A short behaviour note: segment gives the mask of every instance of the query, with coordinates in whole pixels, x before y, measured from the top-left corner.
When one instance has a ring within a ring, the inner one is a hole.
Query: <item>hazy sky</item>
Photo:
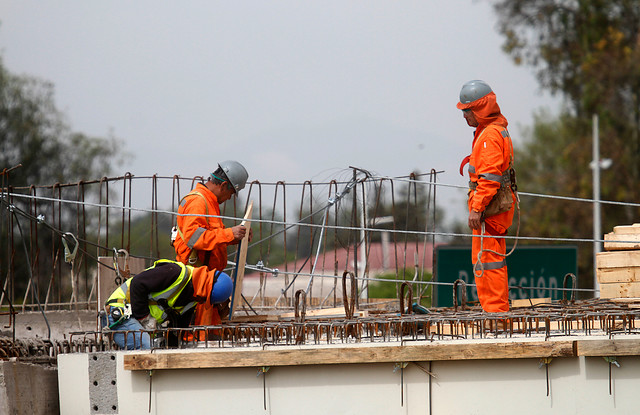
[[[28,74],[54,82],[58,107],[65,112],[73,129],[90,135],[106,137],[112,132],[136,158],[118,174],[128,171],[135,175],[205,175],[221,160],[239,159],[249,170],[250,180],[321,181],[334,178],[336,172],[353,164],[386,176],[406,175],[415,169],[425,172],[433,168],[447,171],[440,180],[454,185],[467,183],[457,172],[460,160],[470,152],[472,133],[455,107],[462,84],[471,79],[484,79],[494,88],[517,146],[520,127],[531,125],[533,111],[544,106],[556,112],[556,101],[541,93],[530,68],[516,67],[501,50],[502,39],[496,31],[496,17],[488,1],[461,0],[381,1],[167,1],[5,0],[0,3],[0,47],[6,68],[15,73]]]

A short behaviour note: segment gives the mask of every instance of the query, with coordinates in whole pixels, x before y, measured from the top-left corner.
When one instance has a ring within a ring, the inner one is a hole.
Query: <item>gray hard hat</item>
[[[460,103],[467,104],[477,100],[483,97],[492,92],[491,87],[485,82],[481,80],[473,80],[464,84],[460,92]]]
[[[243,189],[245,187],[248,177],[248,173],[244,166],[238,162],[232,160],[228,160],[219,163],[219,167],[223,170],[228,180],[235,190],[236,193]]]

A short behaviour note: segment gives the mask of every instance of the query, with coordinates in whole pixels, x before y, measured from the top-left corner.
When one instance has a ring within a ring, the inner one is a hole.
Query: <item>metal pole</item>
[[[367,299],[369,290],[368,284],[367,261],[368,263],[367,252],[367,237],[365,229],[366,225],[366,184],[362,182],[362,197],[360,205],[361,214],[360,219],[360,240],[359,267],[361,269],[362,281],[362,290],[359,298]]]
[[[593,118],[593,197],[594,201],[593,212],[593,237],[594,241],[593,246],[593,270],[594,274],[593,279],[593,286],[595,291],[594,295],[595,299],[600,297],[600,289],[597,277],[596,255],[601,251],[601,244],[598,239],[601,239],[601,221],[600,198],[600,168],[599,139],[598,115],[594,113]]]

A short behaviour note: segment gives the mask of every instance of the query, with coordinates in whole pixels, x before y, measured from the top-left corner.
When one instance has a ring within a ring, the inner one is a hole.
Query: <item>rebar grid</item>
[[[154,348],[170,349],[207,348],[234,348],[305,345],[310,346],[334,345],[352,343],[403,343],[419,341],[449,341],[479,339],[540,337],[548,341],[551,337],[572,336],[604,336],[610,339],[614,336],[640,334],[636,321],[640,316],[640,301],[621,303],[603,300],[588,300],[571,303],[554,303],[519,309],[504,313],[486,313],[479,309],[456,311],[452,308],[431,309],[428,314],[406,314],[379,312],[366,317],[347,319],[310,319],[298,321],[228,322],[214,326],[197,326],[186,329],[158,329],[150,333],[154,339]],[[27,344],[23,339],[13,343],[7,340],[0,341],[0,353],[1,357],[26,356],[36,357],[43,356],[55,357],[59,353],[83,353],[119,349],[113,341],[114,334],[118,333],[133,337],[136,332],[106,331],[72,332],[66,339],[59,341],[34,340]]]

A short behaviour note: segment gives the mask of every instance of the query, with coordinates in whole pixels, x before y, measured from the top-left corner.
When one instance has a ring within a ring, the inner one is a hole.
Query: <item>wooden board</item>
[[[617,268],[640,267],[640,250],[637,251],[625,251],[603,252],[597,253],[596,258],[596,264],[597,268]]]
[[[345,312],[344,307],[336,307],[334,308],[321,309],[307,310],[305,313],[305,318],[343,318],[346,316]],[[291,319],[295,317],[295,312],[288,312],[280,315],[280,319]],[[369,312],[363,311],[355,310],[353,317],[367,317]]]
[[[253,201],[250,201],[244,216],[244,220],[240,224],[246,226],[247,231],[243,239],[240,241],[234,274],[234,288],[230,306],[229,319],[233,320],[235,314],[237,317],[237,310],[242,306],[242,290],[244,273],[245,273],[246,258],[249,240],[250,228],[250,220],[252,215]]]
[[[511,305],[513,308],[524,307],[529,307],[540,304],[544,304],[551,303],[551,298],[547,297],[548,298],[543,298],[521,299],[516,299],[512,300]]]
[[[113,292],[118,286],[115,281],[116,275],[116,271],[108,267],[113,267],[113,256],[100,256],[98,259],[97,282],[97,309],[98,311],[102,310],[106,301]],[[129,257],[128,260],[129,271],[131,276],[141,272],[145,269],[145,260],[142,258],[133,258]],[[119,269],[124,270],[127,264],[124,257],[120,256],[118,258]],[[100,330],[100,323],[98,318],[96,330]]]
[[[580,340],[576,341],[576,352],[577,356],[595,356],[599,357],[604,356],[636,356],[640,355],[640,342],[636,339],[617,339],[597,340]]]
[[[640,282],[630,282],[628,283],[610,283],[600,284],[600,298],[610,298],[633,297],[640,297]]]
[[[597,269],[597,279],[600,284],[607,283],[640,282],[640,267],[630,267],[626,268],[601,268]]]
[[[633,250],[640,249],[640,224],[637,223],[632,225],[623,225],[614,227],[614,231],[604,235],[604,251]]]
[[[640,234],[621,234],[609,233],[604,235],[604,247],[605,251],[630,250],[635,250],[640,249]]]
[[[632,225],[623,225],[614,227],[614,233],[617,234],[639,234],[640,236],[640,223],[636,223]]]
[[[498,359],[512,359],[574,356],[574,341],[526,341],[518,342],[511,340],[507,342],[461,342],[441,344],[353,347],[321,347],[297,348],[289,347],[285,349],[273,350],[256,348],[179,351],[172,351],[165,353],[161,351],[128,353],[124,355],[124,370],[176,369],[279,366],[380,363]]]
[[[97,294],[98,310],[102,310],[104,303],[118,286],[115,282],[116,275],[115,270],[108,267],[113,267],[113,256],[99,256],[98,260],[97,283],[98,287]],[[128,262],[131,277],[132,276],[145,270],[145,260],[142,258],[133,258],[129,257]],[[124,271],[125,268],[125,258],[119,255],[118,260],[119,268]]]

